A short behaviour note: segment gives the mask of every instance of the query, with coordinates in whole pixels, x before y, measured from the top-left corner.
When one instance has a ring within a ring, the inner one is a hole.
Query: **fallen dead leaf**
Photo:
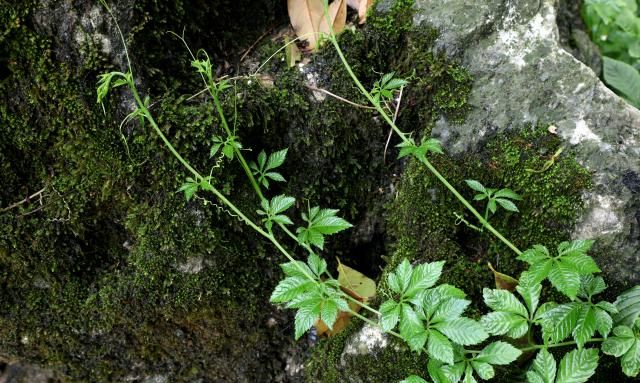
[[[288,0],[287,3],[290,20],[293,27],[298,37],[308,42],[307,48],[311,50],[316,48],[318,42],[319,36],[320,23],[323,17],[323,0]]]
[[[332,24],[331,27],[336,34],[342,32],[345,28],[347,12],[347,0],[334,0],[328,7],[328,13]],[[319,32],[326,34],[329,34],[331,30],[327,22],[327,18],[323,15],[320,24]]]
[[[353,298],[361,302],[365,303],[375,295],[376,289],[376,285],[374,281],[358,271],[342,264],[338,258],[338,281],[342,290]],[[340,311],[332,329],[329,329],[322,320],[317,320],[315,324],[318,336],[332,336],[338,333],[348,325],[352,316],[349,312]],[[360,311],[361,306],[354,302],[348,302],[350,309],[356,313]]]
[[[367,13],[369,9],[373,5],[374,1],[375,0],[360,0],[358,9],[359,24],[364,24],[366,21]]]

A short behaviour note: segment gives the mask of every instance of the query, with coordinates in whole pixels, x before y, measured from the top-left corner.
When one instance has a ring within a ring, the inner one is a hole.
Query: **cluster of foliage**
[[[272,292],[271,301],[297,310],[295,317],[295,339],[320,322],[331,330],[342,312],[346,312],[406,342],[410,349],[429,358],[427,368],[430,378],[436,383],[476,382],[477,378],[487,380],[495,377],[495,367],[512,363],[525,353],[538,351],[526,375],[529,383],[579,383],[587,381],[598,365],[599,350],[595,345],[602,344],[601,351],[620,358],[624,374],[635,377],[640,369],[640,295],[636,288],[624,294],[614,303],[593,300],[606,288],[604,280],[596,274],[601,271],[588,253],[593,244],[589,239],[560,243],[554,256],[544,245],[538,244],[525,251],[520,250],[493,227],[487,220],[501,208],[515,214],[519,210],[514,202],[522,198],[509,188],[491,189],[474,180],[467,180],[467,185],[477,193],[472,199],[486,202],[485,215],[481,214],[441,175],[427,158],[434,153],[443,153],[440,142],[424,136],[420,143],[397,127],[385,106],[409,82],[386,73],[369,91],[353,73],[338,44],[335,34],[330,32],[329,41],[333,44],[353,82],[400,139],[399,157],[411,156],[424,165],[460,202],[478,221],[477,225],[465,223],[482,231],[486,229],[513,250],[519,260],[530,265],[520,277],[514,292],[503,289],[483,289],[484,302],[492,311],[478,319],[463,315],[471,303],[459,287],[437,283],[446,264],[437,262],[413,265],[406,259],[387,275],[388,297],[377,309],[347,293],[341,283],[329,273],[326,261],[319,256],[316,249],[323,249],[326,236],[348,229],[352,225],[338,215],[338,210],[313,206],[300,216],[303,223],[293,232],[288,227],[295,224],[288,212],[296,203],[295,197],[282,194],[267,198],[269,181],[286,182],[282,175],[274,171],[286,161],[287,148],[273,153],[260,152],[254,162],[246,162],[234,125],[229,124],[219,99],[222,92],[232,87],[228,81],[216,79],[209,57],[202,59],[192,56],[192,64],[206,85],[222,125],[211,141],[211,155],[217,161],[236,161],[241,165],[259,200],[254,216],[241,210],[214,185],[211,175],[205,176],[180,155],[162,132],[148,108],[149,102],[140,96],[131,68],[126,73],[114,72],[101,76],[98,85],[98,102],[102,102],[111,88],[128,85],[138,108],[131,114],[146,121],[190,174],[180,189],[187,200],[196,197],[208,202],[202,195],[213,194],[219,207],[240,220],[273,244],[289,261],[281,265],[285,277]],[[276,232],[286,235],[309,254],[306,262],[298,261],[276,236]],[[567,303],[541,302],[542,283],[546,280],[567,299]],[[558,347],[576,347],[562,357],[559,367],[549,350]],[[426,382],[422,377],[410,376],[405,382]],[[359,309],[367,310],[369,316],[358,313]],[[489,340],[492,335],[502,338]]]
[[[640,17],[636,0],[585,0],[583,7],[583,17],[590,31],[592,39],[600,48],[604,58],[603,76],[606,83],[619,92],[628,102],[640,109]]]

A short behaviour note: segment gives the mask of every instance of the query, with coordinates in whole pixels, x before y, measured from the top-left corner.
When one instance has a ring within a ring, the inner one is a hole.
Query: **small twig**
[[[395,125],[397,118],[399,111],[402,99],[403,92],[404,86],[401,86],[398,98],[396,105],[395,112],[392,120]],[[390,140],[393,134],[393,130],[392,127],[389,131],[388,137],[385,146],[383,156],[383,163],[387,162],[386,161],[386,154]]]
[[[241,57],[239,61],[240,63],[243,62],[246,57],[261,40],[270,33],[273,29],[273,27],[271,27],[258,38],[250,47],[246,49],[244,53]]]
[[[193,95],[186,99],[186,101],[190,101],[191,100],[208,91],[208,87],[206,88],[205,88]]]
[[[314,87],[316,86],[309,85],[305,85],[307,88],[313,91],[317,91],[323,93],[324,93],[341,101],[356,107],[366,109],[371,109],[375,110],[375,108],[373,107],[355,103],[337,95],[325,89]]]
[[[32,199],[36,197],[36,196],[40,196],[39,201],[40,201],[40,205],[42,205],[42,193],[46,190],[46,186],[40,190],[29,196],[20,201],[0,210],[0,212],[4,212],[10,210],[30,201]]]

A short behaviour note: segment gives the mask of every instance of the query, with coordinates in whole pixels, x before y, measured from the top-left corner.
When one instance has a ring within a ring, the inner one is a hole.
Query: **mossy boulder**
[[[513,2],[489,1],[478,7],[470,6],[468,1],[442,1],[417,0],[414,21],[415,25],[427,21],[442,32],[435,45],[450,57],[460,60],[474,77],[474,86],[469,99],[472,110],[462,125],[443,118],[436,125],[433,134],[443,140],[451,153],[463,153],[478,147],[494,134],[519,129],[526,123],[554,126],[565,147],[573,152],[577,161],[593,174],[594,186],[583,198],[587,208],[577,221],[571,238],[595,238],[597,258],[608,279],[618,285],[617,291],[640,282],[640,271],[637,267],[640,246],[639,195],[638,181],[640,170],[638,158],[640,137],[640,111],[627,104],[604,85],[593,71],[570,54],[561,44],[556,19],[559,5],[554,0]],[[561,21],[571,22],[565,17]]]
[[[473,193],[464,183],[464,179],[475,179],[490,187],[509,187],[523,196],[519,214],[501,213],[492,218],[491,223],[523,250],[539,242],[551,248],[563,241],[579,238],[595,238],[598,244],[593,252],[610,286],[606,298],[614,299],[615,295],[639,281],[633,261],[638,251],[637,189],[638,151],[639,113],[605,88],[596,75],[559,46],[553,1],[509,2],[426,1],[416,0],[414,7],[414,29],[425,23],[437,27],[439,34],[431,43],[431,52],[444,52],[449,60],[459,61],[473,77],[473,86],[464,106],[470,110],[462,122],[440,114],[433,125],[423,124],[426,132],[445,142],[446,155],[434,155],[430,161],[466,198],[472,199]],[[486,232],[481,234],[465,226],[464,221],[474,220],[441,183],[419,161],[409,161],[400,180],[394,187],[395,197],[387,206],[388,263],[379,279],[378,296],[391,296],[385,282],[385,275],[405,258],[416,264],[441,260],[447,261],[441,281],[462,287],[473,302],[468,314],[473,317],[486,312],[482,299],[482,288],[494,286],[494,277],[486,263],[491,262],[500,271],[517,276],[525,265],[515,260],[513,252]],[[396,340],[357,321],[345,333],[321,343],[309,365],[308,380],[317,382],[386,382],[399,380],[415,373],[426,377],[427,358],[417,356]],[[595,381],[632,381],[622,375],[618,362],[604,355]],[[495,380],[505,382],[521,381],[527,360],[519,364],[500,369]],[[380,0],[377,11],[390,15],[400,2]],[[550,287],[543,290],[543,298],[560,302],[567,299]],[[617,126],[615,138],[610,127]],[[376,341],[362,342],[367,337]]]

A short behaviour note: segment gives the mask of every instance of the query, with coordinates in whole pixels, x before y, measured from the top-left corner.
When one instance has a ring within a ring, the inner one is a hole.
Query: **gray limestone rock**
[[[442,140],[449,152],[455,154],[479,148],[487,136],[513,129],[521,129],[529,124],[549,124],[557,127],[557,132],[578,161],[593,173],[594,188],[584,196],[587,209],[575,226],[574,238],[594,238],[601,255],[600,264],[609,278],[621,283],[640,284],[640,185],[640,111],[627,104],[604,85],[593,71],[560,46],[556,21],[557,5],[554,0],[490,0],[482,2],[466,0],[417,0],[414,24],[426,23],[439,29],[441,33],[436,48],[462,63],[475,78],[470,101],[472,109],[464,123],[456,124],[441,118],[433,132],[434,136]]]

